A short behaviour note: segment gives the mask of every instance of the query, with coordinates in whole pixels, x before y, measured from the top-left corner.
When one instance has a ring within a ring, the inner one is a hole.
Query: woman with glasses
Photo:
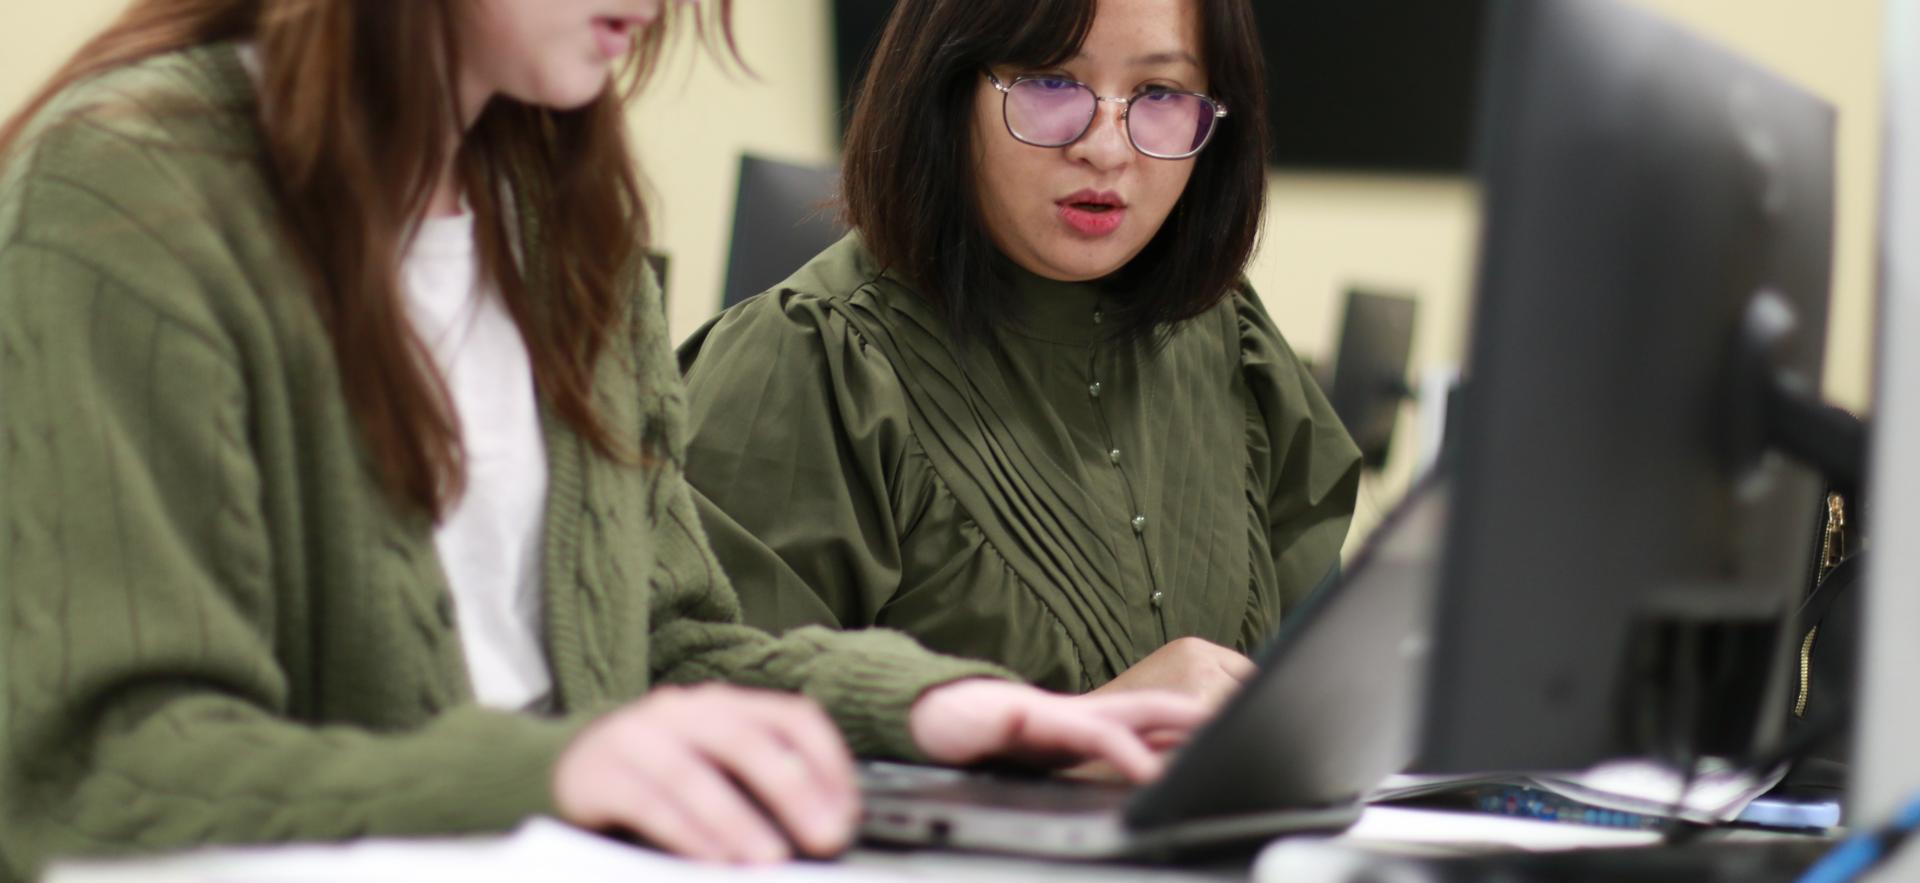
[[[1193,726],[1201,704],[1174,695],[1106,700],[1045,694],[981,663],[935,656],[896,634],[798,630],[778,639],[740,624],[736,598],[708,550],[682,471],[684,407],[652,277],[641,270],[647,223],[627,145],[624,103],[664,35],[661,0],[137,0],[0,132],[0,651],[0,880],[34,879],[57,857],[241,843],[504,831],[536,813],[627,832],[671,851],[713,860],[764,861],[843,849],[860,815],[849,751],[940,761],[1109,759],[1140,779],[1159,768],[1149,746]],[[709,0],[706,33],[727,44],[726,0]]]
[[[858,93],[846,141],[843,197],[854,232],[774,289],[721,315],[682,346],[693,429],[687,464],[716,553],[741,587],[748,620],[779,631],[808,625],[896,627],[945,652],[997,662],[1050,689],[1091,692],[1166,686],[1217,701],[1251,671],[1247,656],[1336,566],[1358,488],[1357,450],[1243,278],[1264,211],[1263,65],[1249,0],[899,0]]]

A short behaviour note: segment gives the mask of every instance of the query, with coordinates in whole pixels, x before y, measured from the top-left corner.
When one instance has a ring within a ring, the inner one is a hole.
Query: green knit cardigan
[[[803,693],[821,701],[859,754],[912,756],[906,709],[931,686],[1000,669],[931,654],[900,634],[800,630],[777,639],[740,624],[736,597],[708,549],[682,473],[684,405],[656,285],[637,273],[633,301],[596,373],[596,403],[635,450],[665,440],[650,468],[606,460],[551,417],[543,583],[546,645],[558,712],[545,718],[475,705],[430,520],[395,506],[373,479],[340,387],[337,360],[308,295],[307,277],[282,237],[264,165],[254,89],[232,46],[211,46],[154,58],[73,87],[35,121],[28,139],[0,171],[0,833],[0,879],[35,876],[52,857],[235,843],[496,831],[551,808],[550,772],[559,751],[587,720],[660,684],[718,680]]]

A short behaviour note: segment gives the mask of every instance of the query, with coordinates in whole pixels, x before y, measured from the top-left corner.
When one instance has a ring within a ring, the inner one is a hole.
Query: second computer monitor
[[[1825,103],[1758,66],[1637,8],[1612,0],[1497,2],[1479,158],[1486,211],[1475,320],[1456,451],[1419,768],[1432,771],[1572,769],[1623,755],[1747,755],[1772,741],[1785,717],[1788,623],[1808,576],[1821,481],[1770,453],[1746,409],[1760,385],[1789,373],[1817,386],[1822,368],[1833,231],[1834,113]]]

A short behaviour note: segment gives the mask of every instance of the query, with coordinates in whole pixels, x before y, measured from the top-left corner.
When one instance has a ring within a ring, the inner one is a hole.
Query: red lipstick
[[[1098,192],[1087,188],[1057,202],[1059,217],[1071,229],[1083,236],[1091,238],[1103,237],[1114,233],[1123,223],[1126,213],[1126,202],[1119,195],[1111,192]]]

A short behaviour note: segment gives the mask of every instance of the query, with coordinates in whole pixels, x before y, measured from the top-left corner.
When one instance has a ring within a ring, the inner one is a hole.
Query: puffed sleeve
[[[1252,471],[1250,494],[1263,498],[1250,501],[1259,521],[1251,529],[1264,533],[1284,608],[1296,607],[1336,566],[1353,516],[1362,467],[1360,453],[1316,382],[1279,332],[1255,294],[1245,290],[1232,296],[1239,321],[1242,370],[1250,395],[1247,432]],[[1250,620],[1276,621],[1270,610],[1267,616],[1250,616]]]
[[[902,529],[895,505],[918,460],[907,464],[910,435],[905,398],[890,363],[862,340],[828,298],[787,290],[770,292],[730,310],[693,335],[679,350],[689,396],[688,474],[716,555],[736,586],[748,622],[777,632],[810,624],[852,629],[870,625],[902,583]]]

